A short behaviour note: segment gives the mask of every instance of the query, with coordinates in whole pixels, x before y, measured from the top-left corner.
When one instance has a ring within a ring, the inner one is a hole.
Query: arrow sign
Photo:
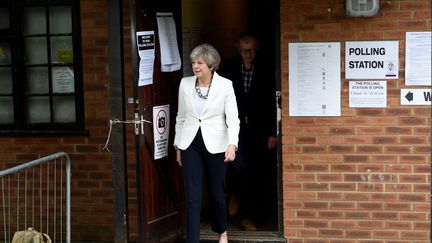
[[[401,89],[400,97],[401,101],[401,105],[432,105],[432,101],[431,90],[430,88],[428,89]]]
[[[405,97],[409,102],[413,101],[413,93],[409,91]]]

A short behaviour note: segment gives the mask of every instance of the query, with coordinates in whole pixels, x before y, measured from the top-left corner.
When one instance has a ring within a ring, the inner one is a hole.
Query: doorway
[[[211,43],[219,52],[223,61],[238,54],[236,43],[239,33],[247,31],[255,34],[260,43],[260,52],[273,68],[272,80],[276,86],[276,90],[280,90],[279,63],[279,0],[262,1],[258,0],[227,0],[213,1],[191,0],[182,0],[182,19],[183,75],[188,76],[193,74],[190,66],[189,53],[196,46],[202,43]],[[270,165],[266,169],[267,176],[259,179],[273,180],[273,183],[262,182],[265,186],[264,190],[271,192],[264,197],[260,214],[254,218],[260,218],[260,222],[254,222],[257,227],[257,231],[245,231],[238,216],[229,217],[229,229],[230,241],[254,242],[254,240],[270,240],[274,242],[282,241],[283,229],[282,221],[281,192],[280,186],[281,178],[278,165],[280,161],[277,148],[269,151],[269,155],[263,163]],[[215,234],[210,230],[210,226],[205,217],[206,206],[203,204],[202,240],[215,240]],[[275,96],[275,111],[277,108],[277,100]]]
[[[280,90],[279,63],[279,0],[223,0],[213,1],[191,0],[153,0],[149,1],[139,0],[136,4],[136,31],[144,31],[157,30],[156,17],[157,12],[171,12],[176,24],[177,38],[183,59],[183,70],[168,73],[160,71],[160,51],[157,37],[155,48],[155,63],[153,84],[139,87],[137,92],[139,116],[147,120],[152,120],[152,107],[159,105],[170,104],[170,117],[175,120],[177,101],[177,92],[179,83],[182,76],[191,75],[189,56],[190,51],[197,45],[206,42],[216,47],[224,60],[237,54],[236,40],[240,32],[251,31],[255,33],[261,44],[259,49],[265,56],[265,60],[273,66],[272,81],[276,86],[276,90]],[[182,243],[181,231],[184,210],[180,171],[175,161],[175,153],[173,149],[169,149],[169,155],[162,159],[154,160],[152,154],[154,149],[151,142],[153,134],[150,126],[144,126],[146,136],[140,136],[137,145],[137,160],[138,216],[139,242],[166,242],[162,239],[171,240],[174,236]],[[275,197],[265,198],[261,195],[255,195],[266,199],[266,205],[260,210],[267,217],[258,225],[256,231],[244,231],[238,223],[239,219],[234,217],[230,218],[229,227],[230,242],[285,242],[283,234],[281,192],[280,147],[271,151],[273,158],[262,163],[273,163],[274,167],[270,179],[274,179],[274,184],[267,189],[275,193]],[[202,226],[201,242],[212,242],[216,239],[217,235],[211,231],[209,225],[206,221],[204,212]],[[173,122],[169,130],[174,131]],[[276,108],[277,100],[275,95],[274,103]],[[138,72],[136,67],[133,72]]]

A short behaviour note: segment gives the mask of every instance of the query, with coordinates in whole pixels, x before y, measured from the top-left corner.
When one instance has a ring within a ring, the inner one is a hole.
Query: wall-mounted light
[[[377,16],[379,11],[379,0],[346,0],[346,15],[350,17],[370,17]]]

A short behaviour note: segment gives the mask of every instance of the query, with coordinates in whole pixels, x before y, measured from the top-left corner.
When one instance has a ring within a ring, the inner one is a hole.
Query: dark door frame
[[[124,93],[124,77],[123,54],[123,23],[122,0],[108,0],[107,4],[108,26],[109,71],[110,83],[110,103],[111,117],[121,120],[125,120]],[[121,126],[114,129],[111,134],[112,140],[112,168],[113,190],[114,236],[114,243],[127,243],[129,239],[128,210],[127,181],[127,170],[125,127],[123,123]]]

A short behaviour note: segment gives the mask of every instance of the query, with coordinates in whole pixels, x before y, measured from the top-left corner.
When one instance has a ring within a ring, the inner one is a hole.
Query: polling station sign
[[[398,79],[399,63],[399,41],[347,41],[345,48],[345,79]]]

